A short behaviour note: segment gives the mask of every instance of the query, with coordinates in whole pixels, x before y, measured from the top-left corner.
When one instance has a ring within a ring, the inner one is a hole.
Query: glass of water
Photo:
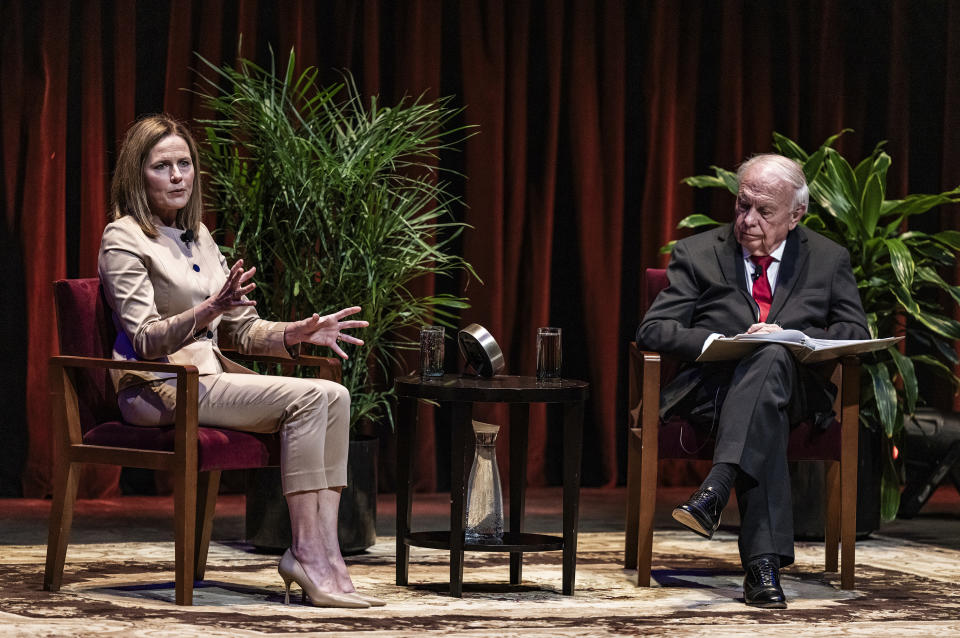
[[[557,327],[539,327],[537,331],[537,381],[556,381],[561,379],[562,354],[561,329]]]
[[[423,380],[440,377],[444,375],[444,326],[423,326],[420,331],[420,373]]]

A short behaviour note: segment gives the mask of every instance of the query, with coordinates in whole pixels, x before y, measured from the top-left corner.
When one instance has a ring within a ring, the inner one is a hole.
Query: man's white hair
[[[795,161],[779,154],[767,153],[753,156],[741,164],[737,171],[738,182],[742,180],[744,174],[753,166],[760,165],[794,188],[793,211],[800,210],[806,211],[809,203],[809,189],[801,165]]]

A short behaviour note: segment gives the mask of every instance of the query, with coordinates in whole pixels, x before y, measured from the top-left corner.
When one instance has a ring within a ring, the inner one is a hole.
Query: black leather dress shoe
[[[783,609],[787,607],[785,596],[780,584],[779,569],[774,561],[766,558],[759,558],[748,563],[743,586],[745,603],[750,606],[765,608]]]
[[[673,510],[672,517],[691,530],[704,537],[710,539],[719,526],[723,504],[719,495],[710,487],[696,491],[687,501]]]

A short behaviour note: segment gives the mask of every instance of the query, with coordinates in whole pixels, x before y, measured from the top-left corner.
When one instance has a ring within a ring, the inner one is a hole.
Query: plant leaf
[[[960,379],[954,374],[952,369],[948,367],[941,361],[929,355],[917,355],[912,357],[914,363],[923,365],[942,378],[950,380],[952,384],[955,388],[960,386]]]
[[[955,251],[960,251],[960,231],[952,230],[945,230],[947,231],[942,231],[933,235],[933,238],[937,241],[947,246]]]
[[[813,183],[817,178],[822,168],[826,150],[825,148],[821,147],[806,160],[803,165],[803,169],[808,185]]]
[[[960,189],[953,190],[938,194],[916,194],[910,195],[901,200],[890,200],[887,207],[884,211],[883,215],[894,215],[911,216],[924,213],[936,206],[952,203],[960,201]]]
[[[888,249],[894,273],[902,286],[909,290],[913,283],[915,264],[910,251],[901,239],[897,238],[885,239],[886,248]]]
[[[932,331],[937,334],[952,339],[960,339],[960,322],[948,317],[920,311],[916,313],[911,313],[915,318]]]
[[[956,303],[960,304],[960,286],[954,286],[949,284],[932,268],[924,266],[917,269],[915,273],[916,280],[932,284],[938,288],[947,291]]]
[[[918,396],[918,386],[914,366],[912,360],[908,357],[902,354],[894,347],[887,350],[897,369],[903,385],[906,401],[902,411],[912,414],[915,409]]]
[[[840,187],[844,196],[849,203],[854,204],[858,204],[861,199],[856,177],[848,161],[836,151],[827,152],[826,161],[827,170],[835,184]]]
[[[780,154],[795,160],[801,164],[803,164],[808,160],[809,156],[802,148],[789,138],[777,132],[773,132],[773,146]]]
[[[672,253],[673,248],[677,241],[678,240],[671,240],[666,244],[659,249],[658,254],[668,254]]]
[[[738,181],[736,173],[716,166],[710,166],[716,175],[713,176],[703,175],[684,178],[681,182],[687,185],[699,188],[713,187],[718,188],[724,188],[729,192],[735,195],[738,193]]]
[[[731,171],[715,166],[710,166],[715,172],[718,177],[722,180],[727,190],[732,194],[736,195],[739,190],[739,180],[736,172]]]
[[[884,449],[881,478],[881,497],[880,512],[882,521],[887,522],[894,520],[899,509],[900,499],[900,485],[898,473],[894,465],[892,450],[893,441],[888,437],[884,442]]]
[[[684,218],[678,223],[677,228],[681,229],[685,228],[689,229],[698,228],[706,226],[716,226],[721,225],[721,223],[706,215],[702,214],[691,214]]]
[[[860,210],[863,221],[863,225],[866,236],[873,236],[875,232],[880,213],[880,208],[883,198],[883,186],[879,176],[874,174],[868,178],[866,183],[863,188],[862,197],[860,203]]]
[[[831,148],[838,138],[839,139],[844,134],[853,132],[854,130],[850,128],[845,128],[837,133],[830,136],[821,144],[821,148]]]
[[[887,436],[892,436],[896,417],[897,407],[896,391],[891,379],[889,370],[884,364],[864,364],[863,368],[867,371],[871,380],[879,420]]]
[[[725,182],[720,178],[716,176],[704,175],[694,176],[686,177],[681,180],[686,185],[697,188],[726,188]]]
[[[887,173],[892,161],[889,155],[881,150],[885,142],[879,142],[874,151],[876,158],[873,163],[872,174],[878,178],[883,190],[882,196],[885,196],[887,180]]]

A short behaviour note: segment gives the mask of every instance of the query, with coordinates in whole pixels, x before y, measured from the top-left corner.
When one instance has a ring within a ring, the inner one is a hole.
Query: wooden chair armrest
[[[49,365],[65,368],[111,369],[137,371],[147,371],[176,374],[180,377],[192,374],[197,376],[198,372],[196,366],[185,364],[176,364],[172,363],[109,359],[105,358],[56,355],[49,358]]]
[[[220,350],[224,355],[233,360],[257,362],[261,363],[286,365],[290,366],[297,365],[318,368],[317,377],[338,382],[342,382],[342,366],[340,360],[335,357],[324,357],[302,354],[295,358],[288,358],[265,355],[245,354],[233,349],[221,348]]]
[[[65,422],[65,443],[70,444],[82,443],[82,429],[80,423],[77,390],[66,369],[106,369],[171,373],[176,374],[177,382],[175,414],[174,418],[175,434],[175,448],[178,458],[189,467],[196,466],[197,445],[199,373],[195,365],[157,362],[127,361],[102,358],[57,355],[49,358],[50,390],[53,395],[54,422]]]

